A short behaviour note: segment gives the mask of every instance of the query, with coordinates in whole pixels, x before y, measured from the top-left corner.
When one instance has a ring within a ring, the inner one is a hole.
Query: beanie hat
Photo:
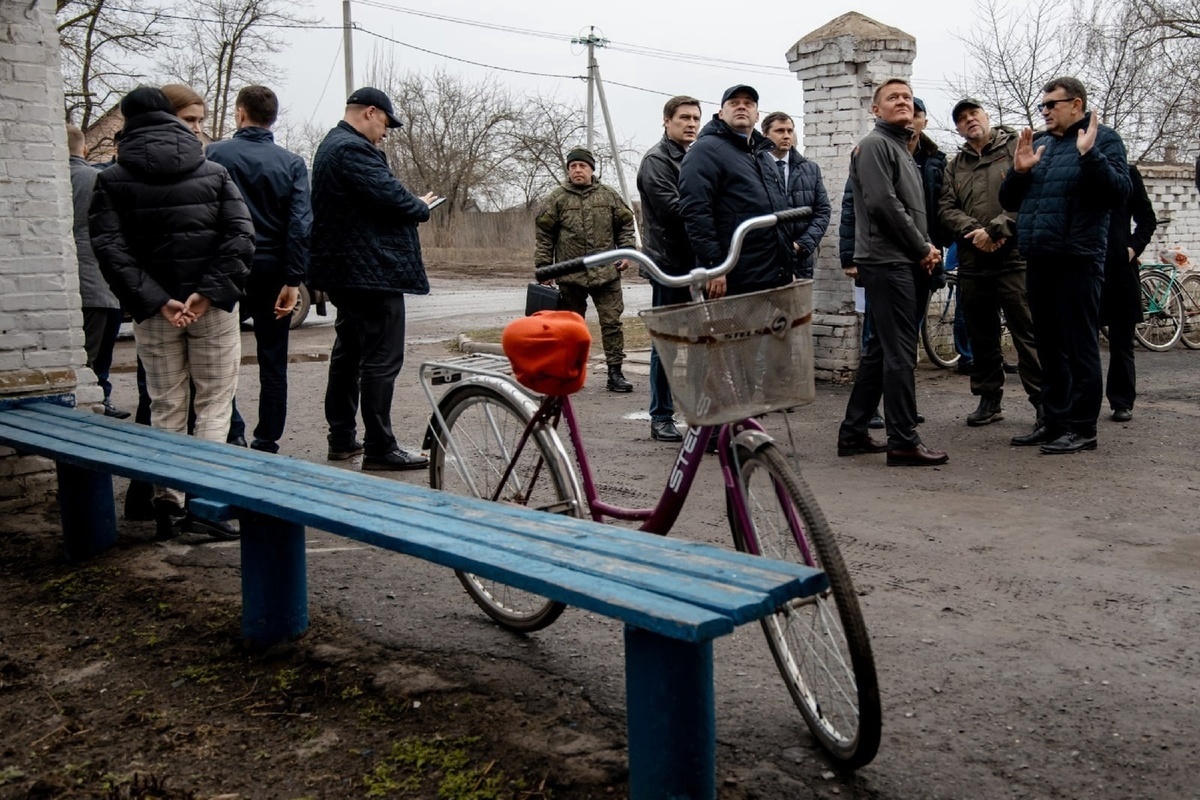
[[[569,164],[575,161],[580,161],[588,164],[590,168],[595,169],[595,159],[592,153],[586,148],[578,147],[569,151],[566,156],[566,163]]]
[[[501,342],[505,354],[510,359],[514,375],[520,384],[535,392],[551,395],[567,395],[579,391],[585,383],[587,362],[590,354],[591,335],[582,317],[575,312],[546,310],[514,320],[504,328]]]
[[[120,110],[123,117],[127,120],[138,115],[154,111],[162,111],[174,115],[175,110],[172,104],[160,89],[150,86],[139,86],[128,93],[120,102]]]

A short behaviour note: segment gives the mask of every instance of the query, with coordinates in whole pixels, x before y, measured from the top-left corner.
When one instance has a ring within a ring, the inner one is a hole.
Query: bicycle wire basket
[[[648,309],[640,312],[666,374],[676,407],[682,412],[689,425],[718,425],[813,402],[815,397],[813,344],[812,339],[812,280],[794,282],[783,287],[713,300]]]

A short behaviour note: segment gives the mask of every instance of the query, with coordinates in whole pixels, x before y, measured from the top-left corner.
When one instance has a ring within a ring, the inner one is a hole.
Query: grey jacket
[[[120,304],[101,274],[98,262],[92,247],[89,230],[89,209],[99,171],[79,156],[70,156],[70,171],[74,211],[73,232],[77,255],[81,304],[85,308],[119,308]]]
[[[922,176],[906,144],[911,134],[906,128],[878,120],[873,131],[862,140],[852,155],[850,177],[855,217],[854,264],[861,265],[911,264],[920,262],[928,253],[930,243]]]

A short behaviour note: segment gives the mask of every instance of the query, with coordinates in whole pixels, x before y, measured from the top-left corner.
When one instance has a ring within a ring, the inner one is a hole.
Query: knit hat
[[[575,312],[546,310],[514,320],[502,331],[502,346],[512,365],[514,375],[520,384],[537,393],[560,395],[572,394],[582,388],[586,379],[586,366],[590,353],[591,335],[582,317]]]
[[[592,153],[586,148],[578,147],[569,151],[566,155],[566,163],[569,164],[575,161],[580,161],[586,163],[590,168],[595,169],[595,159]]]
[[[174,114],[174,107],[160,89],[150,86],[139,86],[128,93],[120,102],[120,110],[123,117],[127,120],[138,115],[154,111],[164,111],[170,114]]]

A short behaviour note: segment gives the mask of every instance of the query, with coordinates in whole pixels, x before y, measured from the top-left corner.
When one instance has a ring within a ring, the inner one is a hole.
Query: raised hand
[[[1094,111],[1090,113],[1088,125],[1079,131],[1076,143],[1078,151],[1081,156],[1086,155],[1093,147],[1097,138],[1099,123],[1098,113]]]
[[[1045,149],[1045,145],[1040,146],[1035,152],[1032,144],[1034,131],[1030,128],[1024,128],[1018,136],[1018,145],[1014,155],[1014,170],[1018,173],[1027,173],[1039,162]]]

